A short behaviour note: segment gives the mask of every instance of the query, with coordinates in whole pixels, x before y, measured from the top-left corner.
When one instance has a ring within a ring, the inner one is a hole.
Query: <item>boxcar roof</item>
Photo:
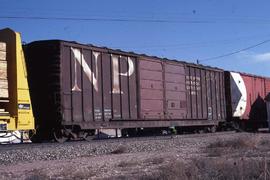
[[[98,46],[91,44],[82,44],[75,41],[70,41],[55,39],[51,40],[44,40],[34,41],[30,43],[29,44],[29,45],[43,43],[41,44],[50,43],[58,43],[66,45],[73,46],[75,45],[81,48],[85,48],[88,47],[94,50],[115,54],[125,55],[129,56],[142,57],[160,60],[162,61],[166,61],[178,63],[182,63],[196,68],[201,68],[214,70],[219,71],[224,71],[223,69],[215,67],[207,66],[208,65],[197,64],[181,60],[164,58],[156,56],[153,56],[145,54],[139,54],[135,52],[131,51],[124,51],[120,49],[114,49],[103,46]]]
[[[269,79],[270,81],[270,77],[264,76],[256,75],[249,73],[237,71],[232,71],[224,70],[227,72],[231,72],[238,73],[242,75],[248,76],[256,78],[260,78]]]

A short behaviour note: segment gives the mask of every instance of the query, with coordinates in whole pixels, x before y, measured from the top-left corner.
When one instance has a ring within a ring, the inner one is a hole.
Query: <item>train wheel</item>
[[[85,133],[84,131],[83,138],[84,140],[88,141],[92,141],[95,137],[95,131],[86,131]]]
[[[233,121],[232,124],[232,126],[236,132],[243,132],[245,127],[244,126],[240,121]]]
[[[211,134],[212,133],[215,133],[217,130],[217,126],[212,126],[210,129]]]
[[[62,143],[66,142],[68,140],[68,136],[65,134],[65,130],[63,129],[58,129],[54,130],[53,134],[54,138],[57,142]]]
[[[42,140],[38,134],[37,134],[35,130],[30,130],[29,132],[29,136],[30,140],[34,143],[41,143],[42,141]]]

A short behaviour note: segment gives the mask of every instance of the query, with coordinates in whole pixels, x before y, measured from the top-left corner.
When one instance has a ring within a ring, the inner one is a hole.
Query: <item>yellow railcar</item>
[[[7,28],[7,29],[0,30],[0,42],[2,49],[0,49],[2,55],[0,58],[0,62],[2,66],[0,69],[0,95],[3,94],[0,98],[0,143],[4,141],[22,142],[29,133],[29,131],[34,130],[35,126],[30,96],[28,83],[27,78],[27,71],[25,63],[24,55],[21,42],[21,37],[19,33]],[[4,81],[6,76],[7,82]],[[5,95],[5,90],[7,92]]]

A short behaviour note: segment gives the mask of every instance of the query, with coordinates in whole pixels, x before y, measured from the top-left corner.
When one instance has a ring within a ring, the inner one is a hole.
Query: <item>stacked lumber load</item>
[[[2,42],[0,42],[0,101],[6,101],[8,98],[8,87],[7,70],[7,58],[6,43]]]
[[[8,116],[9,114],[10,113],[4,110],[6,109],[0,109],[0,116]]]

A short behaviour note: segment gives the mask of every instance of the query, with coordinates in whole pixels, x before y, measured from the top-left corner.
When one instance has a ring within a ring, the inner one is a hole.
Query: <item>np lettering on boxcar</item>
[[[120,76],[127,76],[127,77],[131,76],[134,72],[134,66],[133,62],[130,57],[124,57],[124,58],[120,55],[115,55],[111,54],[112,64],[112,90],[111,94],[123,94],[123,91],[120,90]],[[74,66],[75,72],[74,85],[72,89],[72,91],[81,91],[81,88],[79,87],[77,82],[78,80],[77,63],[78,63],[82,66],[83,70],[83,71],[87,76],[90,82],[93,84],[94,88],[97,92],[99,91],[98,84],[99,79],[98,75],[99,67],[97,66],[96,65],[95,72],[92,72],[91,68],[90,68],[85,59],[84,56],[79,49],[73,48],[71,46],[71,51],[73,52],[74,58]],[[128,63],[128,68],[127,72],[120,72],[120,68],[119,63],[120,59],[124,60],[125,59]],[[93,52],[94,60],[95,64],[97,64],[98,58],[101,54],[98,52]]]
[[[113,76],[113,88],[112,93],[115,94],[123,94],[123,91],[120,91],[120,76],[131,76],[134,72],[134,65],[132,60],[128,57],[124,58],[128,63],[128,71],[124,73],[121,73],[119,70],[119,61],[122,57],[121,55],[119,56],[115,55],[111,55],[112,59]]]
[[[79,63],[82,67],[84,72],[87,76],[89,80],[93,85],[95,90],[97,91],[99,90],[98,87],[98,67],[96,66],[95,72],[94,74],[88,65],[84,57],[84,56],[79,49],[76,49],[71,47],[71,51],[73,52],[74,56],[75,78],[74,87],[73,85],[72,91],[81,91],[80,87],[78,87],[77,78],[77,73],[78,75],[77,68],[77,63]],[[97,64],[98,56],[101,54],[98,52],[93,52],[94,58],[95,63]]]

